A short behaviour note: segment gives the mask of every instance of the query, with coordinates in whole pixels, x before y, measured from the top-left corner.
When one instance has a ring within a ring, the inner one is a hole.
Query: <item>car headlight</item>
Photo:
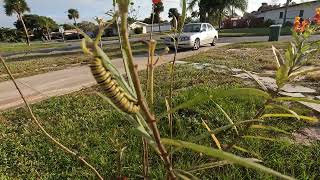
[[[189,41],[190,39],[190,37],[181,37],[181,39],[179,40],[184,41]]]

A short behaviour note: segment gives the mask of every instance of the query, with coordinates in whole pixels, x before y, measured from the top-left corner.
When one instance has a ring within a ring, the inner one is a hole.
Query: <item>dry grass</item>
[[[320,82],[320,71],[316,71],[318,72],[311,73],[307,75],[306,76],[306,80],[314,82]]]

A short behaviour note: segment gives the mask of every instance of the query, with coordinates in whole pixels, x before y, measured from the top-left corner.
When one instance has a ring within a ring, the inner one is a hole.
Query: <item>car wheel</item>
[[[217,38],[215,36],[211,44],[211,46],[215,46],[217,43]]]
[[[200,40],[201,39],[197,38],[194,43],[194,45],[193,49],[196,50],[200,49]]]

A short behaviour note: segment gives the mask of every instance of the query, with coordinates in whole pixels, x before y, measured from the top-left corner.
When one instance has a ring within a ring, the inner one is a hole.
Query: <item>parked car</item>
[[[179,42],[178,48],[194,48],[192,49],[197,50],[203,45],[210,44],[215,47],[218,37],[218,33],[217,31],[211,24],[207,23],[192,23],[184,26],[183,32],[180,37]],[[164,43],[171,48],[174,47],[174,39],[170,37],[166,37],[165,39],[164,37]],[[176,39],[177,41],[177,36]]]

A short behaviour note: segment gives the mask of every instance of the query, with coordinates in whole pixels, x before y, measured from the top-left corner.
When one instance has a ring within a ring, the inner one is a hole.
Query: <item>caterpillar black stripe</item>
[[[116,106],[123,111],[130,114],[134,114],[138,112],[140,108],[138,106],[136,101],[135,101],[121,88],[117,82],[112,76],[111,72],[103,66],[102,61],[100,57],[95,57],[95,58],[91,63],[90,65],[91,71],[98,84],[102,87],[107,96],[114,104]]]

